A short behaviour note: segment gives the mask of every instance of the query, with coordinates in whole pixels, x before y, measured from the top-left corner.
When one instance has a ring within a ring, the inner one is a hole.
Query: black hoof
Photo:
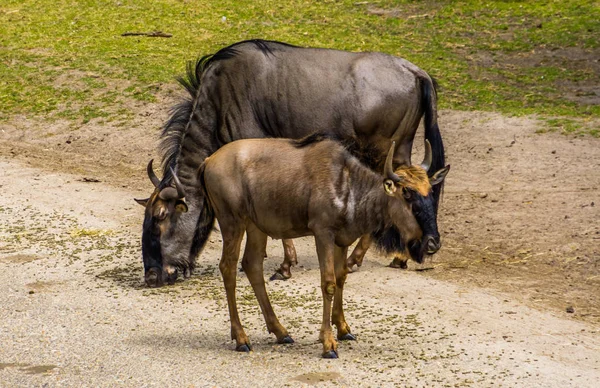
[[[285,276],[278,272],[276,272],[270,277],[270,281],[281,280],[286,280],[289,279],[285,277]]]
[[[294,343],[294,340],[289,336],[287,336],[277,342],[280,344],[290,344]]]
[[[388,265],[392,268],[406,269],[408,268],[407,261],[400,258],[394,258],[394,259],[390,265]]]
[[[236,351],[241,352],[245,352],[247,353],[251,351],[252,349],[250,345],[248,344],[244,344],[236,347]]]
[[[355,341],[356,339],[356,338],[353,334],[349,333],[347,333],[340,337],[338,337],[339,340],[348,341]]]
[[[329,359],[336,359],[338,358],[338,354],[337,351],[333,350],[331,350],[322,354],[322,358]]]

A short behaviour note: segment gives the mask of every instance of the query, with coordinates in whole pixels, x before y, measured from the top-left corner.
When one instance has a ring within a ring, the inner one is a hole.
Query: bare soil
[[[218,268],[220,236],[214,232],[192,279],[154,291],[143,286],[140,245],[142,210],[131,198],[148,196],[151,186],[143,170],[149,159],[156,156],[156,138],[173,98],[169,96],[154,104],[139,103],[137,116],[129,127],[95,121],[80,125],[60,121],[44,122],[20,116],[0,127],[0,258],[3,270],[0,275],[0,386],[306,386],[500,386],[595,387],[600,378],[600,139],[535,133],[541,123],[534,117],[519,118],[490,113],[442,111],[439,119],[451,166],[439,219],[444,248],[428,263],[403,270],[388,268],[390,259],[370,251],[361,270],[350,275],[346,293],[347,319],[359,341],[340,344],[340,360],[319,360],[318,332],[321,313],[318,266],[311,238],[297,240],[300,264],[289,281],[267,284],[276,311],[296,341],[292,346],[277,345],[267,332],[247,279],[240,273],[238,287],[242,320],[255,347],[251,354],[237,354],[229,338],[228,316]],[[283,256],[279,241],[271,242],[265,272],[267,279]],[[418,140],[415,160],[423,151]]]

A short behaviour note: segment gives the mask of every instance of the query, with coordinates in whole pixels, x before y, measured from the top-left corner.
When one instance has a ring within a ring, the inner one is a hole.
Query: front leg
[[[336,290],[333,305],[332,322],[337,328],[337,336],[338,340],[355,340],[356,338],[352,333],[345,319],[343,309],[343,288],[349,271],[346,263],[346,259],[348,248],[346,247],[341,247],[335,246],[335,264]]]
[[[323,345],[323,349],[322,358],[338,358],[337,347],[337,342],[332,333],[331,321],[332,303],[336,290],[334,246],[335,246],[333,235],[329,233],[316,234],[315,239],[321,274],[321,286],[323,298],[323,316],[319,339]]]

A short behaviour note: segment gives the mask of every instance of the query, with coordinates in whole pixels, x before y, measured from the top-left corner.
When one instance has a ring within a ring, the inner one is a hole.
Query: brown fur
[[[392,191],[383,188],[392,181],[363,165],[337,142],[328,140],[297,148],[284,139],[262,139],[257,140],[242,140],[227,144],[206,160],[199,172],[199,180],[205,182],[206,195],[219,223],[223,239],[223,250],[219,267],[224,280],[231,321],[231,335],[240,351],[249,350],[250,346],[238,315],[235,295],[237,270],[241,242],[246,231],[247,239],[242,266],[255,292],[269,331],[275,334],[279,343],[288,343],[291,339],[286,329],[279,323],[269,301],[264,282],[263,269],[267,235],[277,238],[292,238],[314,235],[321,274],[321,287],[323,298],[323,319],[319,337],[323,345],[323,357],[337,356],[337,343],[332,333],[331,323],[337,326],[337,339],[354,339],[343,315],[343,289],[348,269],[346,265],[347,247],[362,235],[386,236],[388,243],[397,243],[396,249],[419,243],[423,234],[398,183]]]

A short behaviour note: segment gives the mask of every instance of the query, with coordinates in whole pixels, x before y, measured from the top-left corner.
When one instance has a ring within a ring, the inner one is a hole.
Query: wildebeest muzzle
[[[174,284],[178,277],[178,270],[170,266],[164,270],[158,267],[152,267],[148,269],[145,273],[145,282],[148,287],[154,288],[163,286],[165,283],[170,285]]]

